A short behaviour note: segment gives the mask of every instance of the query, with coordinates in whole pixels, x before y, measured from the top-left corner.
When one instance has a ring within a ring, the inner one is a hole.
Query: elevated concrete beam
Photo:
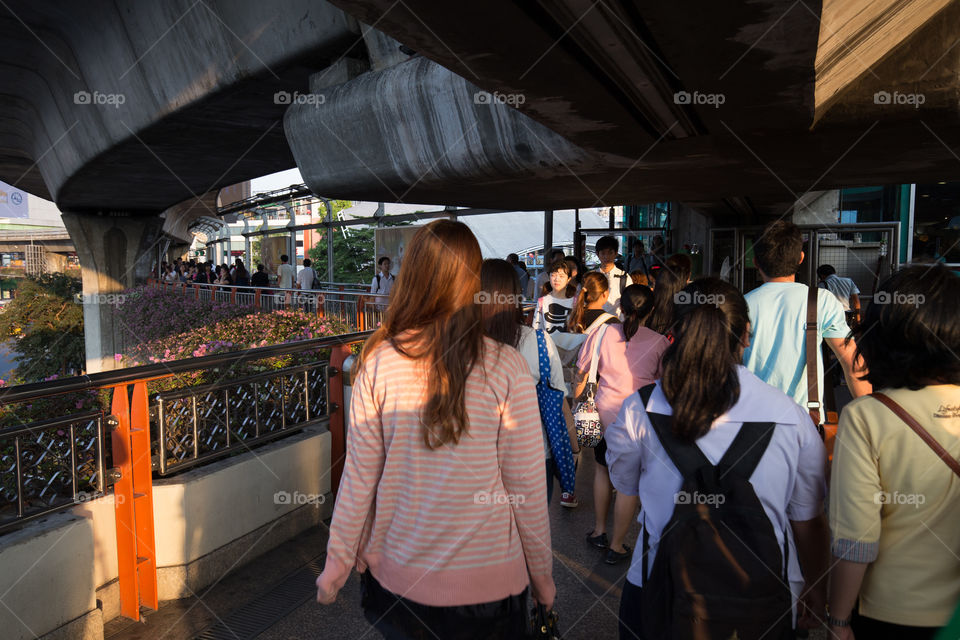
[[[321,91],[313,104],[293,104],[283,117],[286,136],[307,185],[316,193],[335,193],[339,196],[401,202],[415,185],[421,192],[457,185],[495,184],[499,181],[545,179],[595,171],[593,156],[457,75],[425,58],[417,57],[379,71],[366,73],[344,84]],[[371,174],[377,182],[371,187]]]

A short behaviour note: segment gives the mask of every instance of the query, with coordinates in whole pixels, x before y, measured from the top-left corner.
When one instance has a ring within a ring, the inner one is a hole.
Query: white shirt
[[[624,288],[632,283],[626,273],[626,272],[614,265],[612,269],[608,272],[604,273],[601,268],[596,269],[597,272],[605,275],[608,281],[609,289],[609,296],[603,308],[608,313],[619,316],[620,310],[621,282]]]
[[[288,263],[282,263],[278,268],[277,274],[278,278],[278,288],[292,288],[295,275],[293,266]]]
[[[550,293],[539,298],[536,305],[532,326],[537,329],[544,328],[549,334],[558,331],[566,331],[567,319],[576,298],[559,298]]]
[[[395,279],[392,274],[383,275],[382,273],[377,273],[372,280],[370,293],[376,295],[388,295],[390,292]]]
[[[725,414],[714,421],[710,431],[695,443],[712,464],[719,462],[744,422],[775,422],[776,426],[769,444],[750,480],[782,546],[785,533],[790,545],[788,574],[795,597],[804,582],[789,521],[809,521],[824,511],[826,450],[807,412],[779,390],[763,382],[745,367],[737,366],[741,390],[737,403]],[[658,382],[648,408],[644,407],[639,393],[634,393],[624,402],[617,417],[604,433],[608,448],[606,455],[611,481],[617,490],[629,495],[639,495],[641,508],[639,520],[648,530],[650,549],[648,571],[652,566],[659,540],[673,513],[676,494],[682,486],[681,475],[662,446],[647,416],[646,409],[654,413],[672,415],[672,410]],[[642,587],[642,544],[637,543],[627,579],[632,583]]]
[[[833,293],[840,302],[845,312],[850,312],[850,296],[854,294],[859,295],[860,291],[853,280],[849,278],[841,277],[835,274],[832,274],[819,284],[819,288],[823,288]]]
[[[315,274],[312,267],[304,267],[298,272],[296,281],[299,289],[312,289]]]

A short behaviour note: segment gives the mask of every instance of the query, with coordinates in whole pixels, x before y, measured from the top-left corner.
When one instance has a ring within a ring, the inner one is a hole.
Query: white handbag
[[[582,447],[592,448],[599,445],[603,435],[603,428],[595,400],[600,346],[608,325],[604,324],[597,331],[596,344],[591,357],[591,365],[588,377],[587,388],[587,398],[575,406],[574,417],[578,443]]]

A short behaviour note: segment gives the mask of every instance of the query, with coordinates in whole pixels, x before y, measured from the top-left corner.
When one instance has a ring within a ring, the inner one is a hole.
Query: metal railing
[[[314,364],[289,368],[232,381],[157,394],[156,401],[158,463],[154,468],[162,476],[189,468],[229,454],[239,449],[243,450],[316,424],[328,422],[327,373],[328,362]]]
[[[251,307],[258,311],[298,310],[341,322],[353,330],[362,331],[375,327],[381,322],[389,300],[388,296],[370,294],[366,292],[335,289],[296,289],[272,287],[261,288],[257,287],[195,283],[172,283],[150,280],[148,285],[207,301],[215,301]]]
[[[0,430],[0,531],[13,525],[38,518],[76,504],[101,496],[106,491],[104,420],[103,412],[88,411]]]
[[[147,400],[145,420],[149,424],[150,448],[149,465],[159,476],[174,473],[253,447],[313,425],[328,423],[332,409],[328,396],[329,377],[337,372],[324,360],[244,377],[157,393]],[[114,409],[86,411],[0,429],[0,532],[25,522],[104,495],[120,471],[109,467],[112,453],[106,443],[119,421]],[[229,353],[179,360],[51,381],[14,386],[0,390],[0,404],[24,404],[55,396],[106,389],[126,392],[129,385],[141,385],[146,394],[145,383],[181,374],[227,367],[273,357],[333,348],[363,342],[370,332],[341,335]],[[115,461],[127,456],[113,451]]]

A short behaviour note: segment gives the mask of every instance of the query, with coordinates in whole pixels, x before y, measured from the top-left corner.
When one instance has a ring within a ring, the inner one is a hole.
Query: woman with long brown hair
[[[362,572],[363,606],[368,619],[388,637],[421,637],[427,630],[441,637],[515,637],[525,633],[527,589],[538,603],[551,607],[555,593],[543,467],[544,452],[537,398],[525,361],[516,350],[485,337],[480,305],[484,300],[480,287],[481,255],[477,240],[463,223],[438,219],[419,230],[407,249],[384,323],[366,342],[357,366],[351,405],[346,461],[330,529],[326,565],[317,582],[319,603],[331,604],[355,565]]]
[[[588,333],[594,328],[594,323],[603,318],[600,323],[615,321],[617,317],[605,312],[603,308],[609,296],[609,284],[606,277],[598,272],[590,272],[584,275],[581,290],[568,317],[567,325],[570,332],[575,333]]]

